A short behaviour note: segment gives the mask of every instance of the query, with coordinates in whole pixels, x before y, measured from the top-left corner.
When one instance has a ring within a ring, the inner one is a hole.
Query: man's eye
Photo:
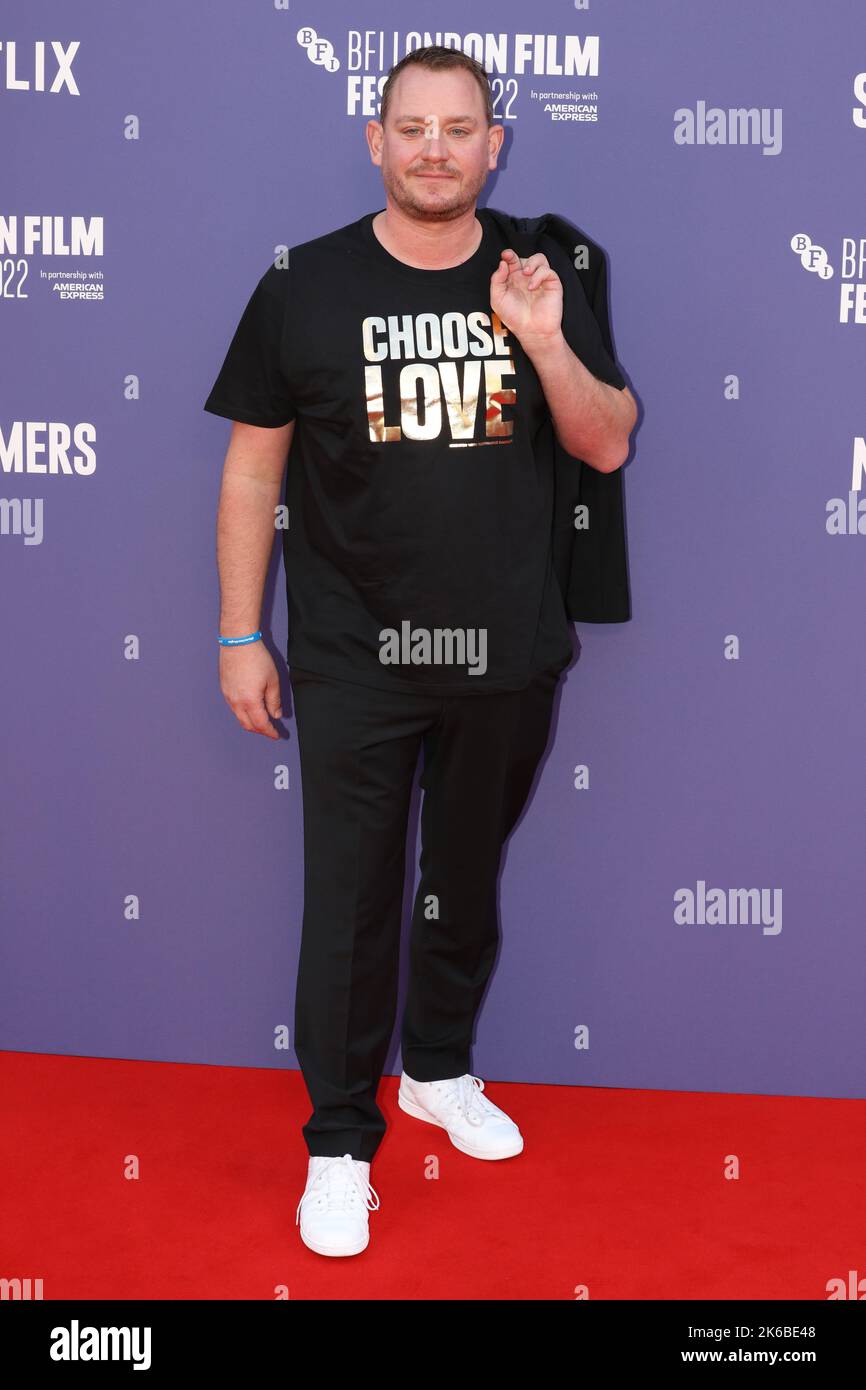
[[[404,129],[403,134],[410,135],[422,129],[418,126]],[[459,133],[467,136],[470,132],[465,128],[452,128],[452,133]]]

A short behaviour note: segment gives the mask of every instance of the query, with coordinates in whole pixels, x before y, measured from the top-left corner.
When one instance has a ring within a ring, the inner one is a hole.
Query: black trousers
[[[310,1154],[372,1160],[387,1127],[375,1098],[395,1024],[408,810],[419,751],[423,748],[420,879],[411,925],[408,991],[401,1034],[403,1068],[414,1080],[431,1081],[469,1073],[472,1030],[498,947],[497,879],[503,843],[521,814],[548,737],[558,672],[541,673],[524,691],[443,696],[385,691],[291,668],[291,677],[302,780],[304,844],[304,909],[296,994],[294,1047],[314,1111],[302,1131]]]

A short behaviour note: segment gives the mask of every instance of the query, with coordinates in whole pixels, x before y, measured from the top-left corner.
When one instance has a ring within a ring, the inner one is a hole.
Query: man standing
[[[482,1160],[510,1158],[524,1147],[518,1126],[489,1100],[470,1068],[471,1034],[498,945],[496,884],[503,843],[519,816],[547,741],[555,685],[574,652],[563,597],[552,563],[554,480],[550,428],[565,451],[602,475],[618,469],[627,457],[636,404],[603,346],[571,262],[561,251],[520,257],[508,242],[507,219],[476,204],[502,145],[485,70],[461,52],[435,46],[409,53],[390,73],[366,141],[385,185],[386,208],[290,250],[289,267],[266,270],[247,305],[205,409],[235,421],[224,470],[218,520],[221,690],[244,729],[274,737],[281,712],[278,674],[257,629],[286,457],[289,527],[283,533],[289,616],[288,656],[299,742],[304,818],[304,913],[296,997],[295,1048],[314,1110],[303,1130],[309,1153],[307,1182],[296,1215],[305,1244],[324,1255],[355,1255],[369,1242],[368,1211],[379,1203],[368,1176],[386,1124],[375,1098],[396,1016],[399,941],[409,800],[419,751],[423,750],[421,879],[413,913],[398,1105],[407,1113],[444,1129],[458,1150]]]

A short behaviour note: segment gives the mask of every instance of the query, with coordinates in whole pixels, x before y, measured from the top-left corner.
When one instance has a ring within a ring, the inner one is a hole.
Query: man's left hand
[[[491,278],[490,291],[491,307],[507,329],[514,333],[525,347],[532,342],[557,339],[561,330],[563,303],[563,291],[561,281],[543,253],[538,252],[525,259],[509,248],[502,251],[499,265]]]

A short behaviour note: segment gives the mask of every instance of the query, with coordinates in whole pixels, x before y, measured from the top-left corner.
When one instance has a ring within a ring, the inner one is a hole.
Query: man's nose
[[[447,157],[447,153],[444,142],[440,137],[425,137],[422,152],[424,158],[440,160]]]

